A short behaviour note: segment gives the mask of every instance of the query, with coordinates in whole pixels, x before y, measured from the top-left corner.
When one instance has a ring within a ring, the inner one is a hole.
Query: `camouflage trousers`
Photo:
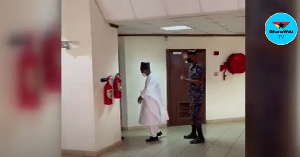
[[[202,104],[203,96],[195,98],[191,98],[191,105],[190,103],[191,107],[190,113],[191,115],[192,123],[197,129],[201,129],[202,125],[201,123],[202,119],[201,114],[201,108]]]

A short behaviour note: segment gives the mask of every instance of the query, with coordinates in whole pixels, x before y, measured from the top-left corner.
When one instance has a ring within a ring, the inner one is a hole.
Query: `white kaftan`
[[[147,75],[145,86],[143,90],[141,91],[141,95],[143,98],[140,114],[139,124],[149,126],[164,124],[169,118],[168,114],[164,105],[163,104],[161,91],[157,78],[151,73],[148,77]]]

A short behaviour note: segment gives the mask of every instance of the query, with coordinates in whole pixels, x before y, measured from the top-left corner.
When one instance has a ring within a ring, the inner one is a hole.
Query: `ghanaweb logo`
[[[273,33],[293,33],[293,31],[291,30],[287,30],[283,29],[291,22],[272,22],[276,27],[276,28],[280,30],[271,30],[268,32]]]
[[[277,13],[273,15],[266,21],[265,26],[265,33],[267,38],[272,42],[277,45],[285,45],[293,41],[295,38],[297,34],[298,30],[297,24],[294,18],[288,14],[286,13]]]
[[[278,28],[284,28],[291,22],[271,22]]]

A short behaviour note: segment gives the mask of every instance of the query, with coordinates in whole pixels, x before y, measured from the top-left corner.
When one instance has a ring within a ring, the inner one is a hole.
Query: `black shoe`
[[[122,135],[121,140],[124,140],[124,137]]]
[[[183,139],[193,139],[197,138],[197,137],[196,133],[192,133],[183,137],[185,138]]]
[[[191,141],[190,140],[190,144],[194,144],[205,143],[205,141],[204,137],[197,137],[197,138]]]
[[[198,136],[196,136],[198,137],[193,140],[189,142],[191,143],[189,144],[196,144],[201,143],[205,143],[205,141],[201,127],[200,129],[197,129]]]
[[[164,134],[160,131],[161,132],[157,133],[157,135],[158,137],[163,135]]]
[[[184,139],[193,139],[197,138],[196,129],[196,128],[193,124],[192,126],[192,132],[188,135],[184,136]]]
[[[158,137],[150,137],[150,138],[145,141],[147,142],[151,142],[158,141]]]

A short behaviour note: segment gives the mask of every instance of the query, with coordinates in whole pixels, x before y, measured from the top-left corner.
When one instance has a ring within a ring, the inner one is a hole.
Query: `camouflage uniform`
[[[201,110],[201,106],[204,94],[204,86],[203,84],[199,84],[189,83],[189,96],[191,104],[191,114],[193,125],[198,129],[202,128],[201,123],[201,114],[200,116]],[[193,64],[190,64],[189,71],[189,79],[194,80],[198,80],[202,78],[204,78],[204,70],[200,63],[197,62]]]

